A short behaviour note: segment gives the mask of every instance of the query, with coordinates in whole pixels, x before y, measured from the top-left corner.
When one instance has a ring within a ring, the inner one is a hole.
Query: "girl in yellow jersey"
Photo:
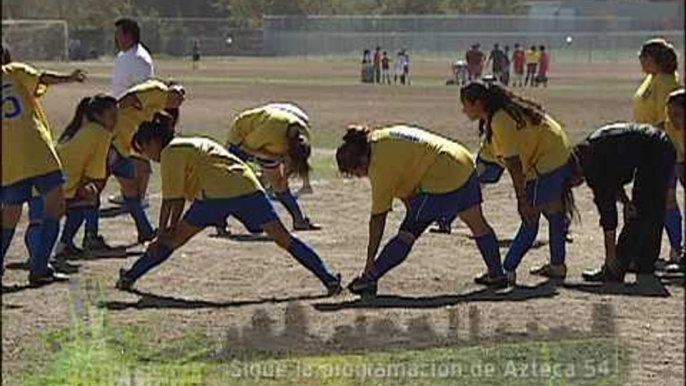
[[[147,178],[137,178],[137,173],[145,173],[149,175],[150,171],[142,168],[137,168],[134,159],[143,157],[132,150],[131,142],[140,125],[144,122],[152,120],[156,113],[162,112],[166,109],[178,109],[185,99],[185,90],[179,85],[170,85],[158,80],[149,80],[130,89],[119,101],[119,118],[114,131],[113,145],[109,157],[109,170],[117,179],[121,186],[125,205],[126,208],[133,218],[136,224],[139,242],[151,241],[154,237],[154,230],[142,206],[143,193],[147,186]]]
[[[38,285],[68,278],[57,273],[47,264],[57,238],[59,230],[59,220],[64,210],[64,197],[62,186],[64,179],[61,169],[61,165],[52,141],[47,120],[38,99],[47,92],[47,86],[63,83],[80,82],[85,81],[85,74],[79,69],[68,75],[38,70],[28,65],[12,61],[8,49],[3,45],[2,51],[2,183],[0,187],[0,201],[2,205],[2,235],[0,267],[4,270],[4,260],[22,211],[22,205],[31,200],[34,191],[38,192],[43,198],[45,210],[40,226],[33,230],[34,237],[27,238],[31,252],[29,281],[33,284]]]
[[[274,188],[276,197],[284,206],[293,218],[293,229],[298,230],[318,230],[322,228],[311,222],[303,213],[295,197],[290,190],[288,180],[289,174],[296,173],[306,181],[311,170],[309,163],[311,152],[309,123],[294,111],[294,107],[301,111],[297,106],[283,108],[291,104],[271,104],[265,106],[245,111],[236,118],[229,132],[227,144],[229,150],[244,161],[254,161],[260,165],[264,174]]]
[[[310,247],[288,232],[279,219],[253,171],[237,157],[212,140],[201,138],[175,138],[169,124],[160,120],[143,124],[133,139],[137,150],[160,164],[163,202],[160,210],[159,235],[146,252],[130,269],[121,272],[117,287],[127,291],[144,274],[170,257],[173,251],[179,248],[204,229],[224,222],[229,215],[234,216],[251,228],[262,228],[282,248],[286,250],[301,264],[317,276],[331,294],[341,292],[340,276],[330,271],[320,257]],[[186,200],[192,202],[191,207],[183,214]]]
[[[63,171],[66,177],[66,183],[64,188],[67,205],[67,214],[60,240],[56,248],[56,259],[58,263],[63,263],[68,256],[77,255],[83,252],[74,245],[73,240],[86,217],[95,215],[88,212],[98,212],[99,196],[106,178],[106,166],[108,153],[112,142],[112,133],[117,122],[117,98],[102,94],[82,99],[78,106],[71,122],[64,131],[59,140],[57,151],[63,166]],[[95,224],[88,224],[85,231],[85,239],[98,237],[98,224],[96,220]]]
[[[362,126],[354,126],[349,128],[336,154],[338,169],[345,175],[369,178],[372,188],[372,202],[366,265],[363,274],[351,282],[348,288],[357,295],[376,295],[378,280],[405,260],[415,242],[432,223],[440,218],[459,216],[471,230],[488,268],[488,272],[474,279],[478,284],[503,286],[507,284],[501,265],[497,239],[492,229],[483,216],[481,209],[482,196],[472,156],[463,146],[418,128],[403,126],[393,126],[374,131]],[[395,198],[402,200],[407,208],[407,213],[397,235],[390,240],[377,257],[377,253],[384,231],[387,215]]]
[[[513,180],[522,224],[504,262],[504,268],[511,282],[516,282],[515,272],[525,254],[531,247],[538,233],[540,214],[544,215],[549,223],[550,237],[550,263],[532,271],[532,273],[555,278],[566,278],[565,252],[565,237],[568,221],[574,208],[570,180],[572,171],[570,166],[571,146],[561,126],[542,110],[540,105],[516,95],[496,83],[472,82],[461,89],[461,99],[464,112],[470,120],[479,120],[479,129],[485,136],[485,140],[492,144],[495,155],[502,159]]]
[[[686,267],[683,248],[680,249],[681,255],[678,254],[679,250],[675,250],[675,246],[681,246],[682,242],[682,234],[683,230],[682,225],[682,218],[677,203],[676,197],[677,179],[681,182],[682,187],[686,187],[686,89],[682,88],[671,93],[667,100],[667,109],[668,119],[665,123],[665,130],[675,148],[677,157],[675,171],[671,178],[667,198],[666,229],[673,247],[671,261],[680,265],[682,270]]]
[[[668,95],[680,87],[677,71],[678,65],[678,56],[673,46],[663,39],[652,39],[644,44],[639,54],[639,58],[642,69],[646,76],[634,95],[634,121],[660,127],[666,122],[666,107]],[[667,214],[665,220],[665,226],[671,246],[670,259],[677,261],[682,251],[683,232],[682,217],[676,197],[676,183],[674,189],[669,189],[667,201]]]

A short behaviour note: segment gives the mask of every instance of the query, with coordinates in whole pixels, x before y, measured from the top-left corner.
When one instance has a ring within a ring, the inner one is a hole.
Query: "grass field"
[[[588,188],[576,190],[583,222],[573,225],[575,242],[568,245],[569,276],[565,285],[553,286],[525,273],[530,267],[548,260],[547,227],[543,221],[539,238],[543,242],[527,256],[520,270],[521,287],[507,294],[493,293],[471,283],[484,267],[475,245],[460,224],[451,236],[427,234],[418,241],[408,261],[381,281],[379,299],[361,302],[349,294],[327,299],[315,279],[270,243],[213,238],[207,230],[139,283],[137,293],[122,293],[113,288],[119,268],[131,266],[140,247],[120,258],[78,260],[79,270],[70,283],[35,289],[27,288],[27,272],[11,268],[25,259],[22,224],[9,253],[2,307],[2,385],[411,385],[684,385],[684,280],[667,281],[664,287],[647,288],[634,285],[598,287],[581,283],[580,273],[602,261],[602,234]],[[190,71],[190,62],[158,61],[157,74],[183,82],[189,93],[182,110],[181,129],[184,134],[202,134],[223,141],[233,116],[241,110],[270,101],[295,101],[309,111],[314,125],[315,161],[315,195],[303,197],[302,205],[311,217],[325,227],[322,232],[300,234],[348,281],[361,271],[365,259],[370,191],[368,182],[344,180],[337,175],[332,153],[348,123],[388,124],[402,122],[420,125],[476,148],[478,130],[461,114],[457,87],[443,86],[450,68],[447,62],[415,59],[412,87],[359,85],[357,62],[293,59],[243,59],[204,62],[200,71]],[[575,141],[605,122],[631,119],[631,97],[641,78],[639,64],[610,63],[602,64],[555,64],[548,89],[528,89],[524,92],[540,101],[565,127]],[[55,130],[66,125],[80,97],[109,89],[111,63],[81,63],[92,79],[87,84],[54,87],[43,101]],[[500,184],[485,189],[485,214],[506,247],[519,225],[514,195],[508,176]],[[129,217],[104,218],[101,231],[112,244],[129,245],[136,237]],[[154,176],[151,188],[151,217],[156,219],[159,202],[159,175]],[[390,215],[386,238],[396,230],[404,211],[399,207]],[[71,65],[41,62],[48,68],[67,70]],[[109,182],[108,193],[116,191],[116,183]],[[665,236],[663,258],[669,249]]]

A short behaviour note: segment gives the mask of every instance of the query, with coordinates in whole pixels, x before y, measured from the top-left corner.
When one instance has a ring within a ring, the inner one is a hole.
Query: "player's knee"
[[[410,231],[404,230],[400,230],[397,235],[398,239],[402,241],[408,245],[412,246],[416,240],[417,237],[412,233]]]

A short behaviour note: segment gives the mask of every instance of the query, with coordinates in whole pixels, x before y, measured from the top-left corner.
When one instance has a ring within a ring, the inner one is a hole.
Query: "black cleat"
[[[474,282],[477,284],[495,288],[506,288],[509,286],[509,282],[507,276],[503,275],[495,276],[491,276],[488,272],[474,278]]]
[[[128,272],[124,269],[120,269],[119,274],[119,278],[117,282],[116,283],[115,287],[119,290],[128,292],[132,290],[134,283],[134,281],[130,279],[126,276]]]
[[[327,295],[330,296],[335,296],[339,294],[343,291],[343,288],[341,284],[342,282],[342,278],[340,274],[336,274],[336,280],[333,281],[326,284],[325,284],[327,291]]]
[[[363,297],[368,296],[376,296],[378,289],[377,282],[369,279],[364,276],[362,276],[354,279],[348,286],[348,290],[352,293]]]

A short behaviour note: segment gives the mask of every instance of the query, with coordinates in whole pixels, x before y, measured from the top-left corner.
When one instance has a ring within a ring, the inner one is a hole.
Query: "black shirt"
[[[618,195],[623,187],[634,179],[635,172],[640,167],[650,167],[652,163],[651,159],[656,151],[664,151],[663,144],[665,140],[665,133],[650,126],[624,123],[618,123],[606,126],[594,132],[576,148],[587,185],[592,189],[595,203],[600,215],[600,225],[606,230],[613,230],[617,228],[618,218],[616,203]]]

